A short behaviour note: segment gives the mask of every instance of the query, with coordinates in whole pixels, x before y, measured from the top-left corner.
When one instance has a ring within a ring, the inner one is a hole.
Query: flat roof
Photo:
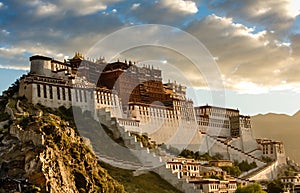
[[[35,56],[31,56],[29,59],[30,61],[35,60],[52,60],[52,58],[44,56],[38,55],[33,55]]]
[[[221,107],[214,106],[208,105],[204,105],[206,106],[202,106],[194,107],[200,109],[205,108],[220,109],[221,110],[232,111],[239,112],[239,110],[238,109],[234,109]]]

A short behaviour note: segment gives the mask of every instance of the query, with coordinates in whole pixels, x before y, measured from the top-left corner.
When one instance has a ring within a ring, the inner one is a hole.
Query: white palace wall
[[[218,137],[219,136],[226,137],[230,137],[230,129],[226,128],[223,128],[211,126],[202,126],[200,125],[198,126],[201,131],[210,135],[210,136],[214,136]]]
[[[132,131],[142,133],[147,133],[150,138],[160,144],[164,143],[180,149],[186,148],[191,141],[193,141],[194,136],[198,133],[198,127],[196,121],[193,105],[192,101],[174,101],[173,109],[168,107],[160,106],[150,106],[138,104],[133,104],[129,106],[129,117],[139,122],[138,127],[126,126],[126,130],[132,129]]]
[[[103,111],[110,112],[110,117],[122,118],[120,119],[124,118],[125,114],[124,116],[122,109],[122,105],[117,95],[112,93],[105,90],[98,90],[96,89],[93,94],[95,96],[93,96],[95,107],[94,105],[95,111],[95,120]]]
[[[89,111],[93,111],[94,107],[94,102],[92,94],[93,94],[90,89],[80,88],[73,88],[69,86],[51,84],[46,82],[42,83],[34,83],[36,82],[28,83],[24,83],[24,80],[21,80],[19,94],[21,96],[25,96],[31,103],[36,104],[41,104],[48,107],[54,108],[58,108],[61,106],[68,108],[74,106],[80,107],[84,111],[88,110]]]
[[[242,127],[240,128],[241,136],[242,137],[240,137],[242,141],[243,147],[244,152],[250,152],[258,148],[259,147],[258,144],[253,136],[251,128],[246,128]]]

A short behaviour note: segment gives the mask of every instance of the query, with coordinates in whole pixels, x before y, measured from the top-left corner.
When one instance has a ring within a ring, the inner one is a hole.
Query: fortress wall
[[[210,155],[220,154],[222,155],[224,159],[228,159],[232,161],[237,160],[239,161],[246,160],[250,163],[254,161],[256,162],[259,167],[265,165],[264,163],[254,159],[248,156],[244,153],[240,151],[236,150],[232,148],[228,147],[222,143],[204,134],[202,137],[202,142],[200,146],[200,154],[207,153],[207,149]]]
[[[187,146],[187,150],[188,149],[195,152],[199,151],[201,148],[201,146],[205,146],[205,135],[201,134],[201,132],[196,132],[191,141],[191,143]]]
[[[19,92],[19,96],[24,96],[26,97],[28,101],[32,103],[32,95],[34,91],[33,86],[32,84],[26,84],[24,83],[24,79],[21,79],[20,81]],[[36,94],[36,91],[35,92]]]
[[[262,151],[260,149],[256,149],[258,150],[255,150],[249,153],[251,155],[255,157],[260,158],[263,156]]]
[[[176,132],[174,133],[172,133],[171,137],[167,142],[167,144],[171,144],[172,146],[176,147],[181,150],[187,147],[192,141],[194,137],[194,136],[198,134],[198,131],[196,121],[181,119],[179,119],[178,124],[179,124]]]
[[[79,107],[83,110],[81,111],[89,111],[94,112],[95,108],[95,102],[93,92],[92,90],[83,88],[71,88],[71,95],[72,101],[71,105]],[[68,97],[67,95],[66,97]]]
[[[138,133],[142,133],[142,132],[139,122],[133,121],[135,120],[118,119],[118,121],[119,125],[124,127],[125,131],[132,131]]]
[[[28,100],[30,102],[34,104],[38,104],[38,103],[51,108],[58,108],[61,106],[68,108],[72,106],[76,106],[80,107],[84,111],[94,111],[95,107],[94,106],[94,102],[91,91],[87,89],[83,88],[72,88],[66,85],[58,85],[45,82],[43,83],[32,82],[26,83],[22,80],[21,80],[19,92],[19,96],[25,96]]]
[[[209,134],[211,136],[219,136],[226,137],[230,137],[230,129],[226,128],[212,127],[206,127],[205,129],[207,134]]]
[[[182,102],[174,101],[175,110],[161,106],[152,106],[140,105],[136,104],[129,107],[129,111],[130,117],[134,120],[140,121],[140,125],[139,128],[135,127],[125,126],[128,131],[129,129],[143,133],[147,133],[149,137],[153,140],[158,144],[164,143],[180,149],[186,148],[193,139],[194,135],[198,134],[198,126],[196,122],[194,111],[191,102]]]
[[[202,142],[200,146],[198,152],[199,150],[200,154],[209,153],[209,155],[213,155],[217,154],[217,153],[222,155],[224,159],[229,159],[228,153],[227,151],[227,147],[221,143],[210,137],[209,137],[205,134],[203,134],[202,137]]]
[[[229,141],[228,145],[229,144],[233,146],[238,148],[239,149],[243,150],[243,145],[241,137],[237,137],[239,138],[233,138]]]
[[[141,129],[143,133],[148,133],[149,137],[155,141],[159,144],[163,143],[168,144],[170,144],[169,140],[172,138],[175,133],[179,131],[179,124],[178,120],[174,119],[168,120],[169,121],[159,118],[153,118],[155,119],[151,119],[149,122],[141,124]]]
[[[278,153],[277,151],[276,155],[276,159],[279,165],[280,164],[287,164],[285,152],[284,154],[284,149],[282,153]]]
[[[253,151],[253,150],[258,148],[258,144],[253,136],[251,128],[245,128],[241,127],[240,131],[241,133],[241,137],[243,145],[243,149],[246,153],[247,152]]]
[[[68,108],[71,106],[72,102],[69,100],[61,100],[63,99],[62,97],[63,95],[61,87],[59,91],[61,97],[62,98],[58,99],[57,92],[58,87],[54,86],[52,86],[52,98],[50,98],[50,94],[49,85],[41,84],[36,84],[32,84],[32,103],[35,104],[39,103],[45,106],[53,108],[57,108],[61,106],[66,106],[64,107]],[[40,91],[40,96],[38,96],[38,91],[39,89]],[[44,96],[44,92],[46,92],[46,97]],[[38,85],[39,85],[40,88],[38,89]],[[66,96],[68,96],[67,94]]]
[[[256,161],[257,166],[260,167],[266,164],[264,163],[246,155],[242,152],[235,150],[231,148],[228,148],[228,151],[230,155],[230,160],[234,161],[235,160],[239,161],[240,163],[243,160],[247,160],[249,164],[250,163],[254,161],[255,163]]]
[[[103,108],[108,110],[106,111],[110,111],[112,117],[121,118],[123,118],[123,112],[121,106],[122,106],[117,95],[111,93],[99,91],[94,91],[93,94],[94,95],[95,109],[101,109]]]
[[[30,73],[37,74],[41,75],[52,76],[51,65],[51,58],[45,58],[41,59],[35,59],[31,60],[30,71]]]
[[[275,162],[269,166],[266,167],[262,170],[258,172],[254,175],[249,178],[249,180],[253,180],[257,181],[268,180],[276,179],[280,168],[280,163],[279,165],[277,161]]]

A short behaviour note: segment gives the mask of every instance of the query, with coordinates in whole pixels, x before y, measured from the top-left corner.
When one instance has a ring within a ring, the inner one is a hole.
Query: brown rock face
[[[123,186],[108,175],[107,171],[100,167],[92,150],[84,144],[82,139],[73,128],[70,127],[68,123],[52,113],[46,112],[39,116],[35,116],[39,108],[31,106],[23,101],[23,109],[29,110],[27,114],[19,115],[10,125],[8,131],[0,131],[0,192],[8,192],[19,191],[20,187],[24,188],[31,192],[66,192],[70,193],[87,192],[125,192]]]

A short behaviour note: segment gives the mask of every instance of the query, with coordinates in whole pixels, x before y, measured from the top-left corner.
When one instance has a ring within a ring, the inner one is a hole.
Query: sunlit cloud
[[[295,17],[299,15],[300,13],[300,1],[296,0],[290,0],[289,2],[288,0],[287,7],[288,13],[289,13],[291,17]]]

